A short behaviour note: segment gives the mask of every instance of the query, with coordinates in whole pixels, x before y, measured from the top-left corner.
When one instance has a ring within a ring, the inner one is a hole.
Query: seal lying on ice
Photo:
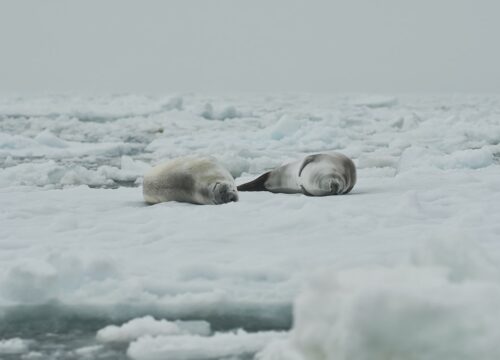
[[[308,156],[302,160],[290,163],[277,168],[264,174],[252,181],[238,186],[238,191],[269,191],[275,193],[303,193],[309,196],[320,196],[342,194],[348,193],[354,187],[356,180],[356,169],[353,161],[343,154],[337,153],[330,153],[328,154],[318,154]]]
[[[187,202],[197,204],[221,204],[238,200],[238,193],[232,175],[212,157],[181,157],[165,162],[154,167],[145,174],[143,182],[143,195],[146,202],[152,204],[169,201]]]

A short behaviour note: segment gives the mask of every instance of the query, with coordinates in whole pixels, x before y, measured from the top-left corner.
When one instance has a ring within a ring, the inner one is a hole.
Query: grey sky
[[[388,92],[500,92],[500,2],[496,0],[347,0],[343,1],[241,0],[215,0],[131,1],[127,0],[53,1],[0,0],[0,93],[76,92],[131,92],[162,93],[180,91],[227,92],[236,91]]]

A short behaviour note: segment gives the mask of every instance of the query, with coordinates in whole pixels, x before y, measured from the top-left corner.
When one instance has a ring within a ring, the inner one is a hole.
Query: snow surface
[[[496,315],[500,306],[500,268],[497,262],[470,243],[457,241],[444,243],[438,240],[431,243],[416,252],[409,263],[394,266],[362,267],[338,271],[325,271],[310,280],[295,303],[294,327],[287,341],[275,341],[259,354],[258,359],[372,359],[376,360],[391,359],[496,359],[500,357],[498,319]]]
[[[0,348],[17,349],[22,359],[164,359],[232,358],[237,359],[323,359],[497,359],[500,334],[495,324],[500,303],[500,96],[337,96],[308,94],[217,96],[184,94],[162,97],[127,95],[103,97],[49,96],[33,98],[5,97],[0,102]],[[295,194],[241,193],[239,202],[214,207],[169,202],[148,207],[142,202],[141,176],[150,166],[169,158],[191,154],[214,155],[231,171],[238,184],[276,166],[309,154],[337,150],[353,158],[358,168],[358,182],[350,195],[314,198]]]
[[[145,360],[180,359],[180,360],[215,359],[228,358],[232,356],[254,354],[267,345],[270,341],[282,338],[284,333],[271,331],[267,332],[248,333],[242,330],[232,333],[216,333],[210,337],[204,337],[196,335],[188,335],[169,337],[160,336],[156,337],[144,336],[132,343],[128,349],[127,353],[132,359]]]
[[[111,325],[104,328],[97,332],[97,339],[102,342],[129,342],[145,335],[155,336],[160,335],[170,335],[191,334],[208,336],[211,332],[209,323],[205,321],[190,321],[183,322],[181,321],[173,322],[165,320],[156,320],[150,316],[134,319],[120,326]]]

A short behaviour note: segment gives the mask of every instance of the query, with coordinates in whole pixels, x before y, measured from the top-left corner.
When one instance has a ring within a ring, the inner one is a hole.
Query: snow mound
[[[134,182],[143,177],[144,173],[152,167],[148,164],[139,160],[134,160],[128,156],[122,156],[120,162],[120,168],[112,166],[102,166],[97,169],[96,174],[107,180],[107,182],[111,181],[112,182],[116,181],[123,182]]]
[[[27,260],[20,260],[11,266],[0,280],[0,292],[6,297],[20,303],[40,303],[57,297],[66,292],[72,292],[86,285],[92,288],[110,279],[117,279],[119,274],[115,264],[112,259],[93,256],[85,258],[81,256],[66,254],[52,254],[44,260],[33,259]]]
[[[45,130],[37,135],[34,139],[36,141],[42,145],[58,148],[64,148],[68,147],[68,143],[59,138],[49,131]]]
[[[301,120],[298,116],[283,115],[270,129],[270,135],[272,139],[276,140],[280,140],[284,138],[292,135],[296,133],[306,121]]]
[[[175,110],[182,111],[183,109],[183,107],[184,101],[182,97],[175,97],[175,96],[171,98],[164,104],[163,104],[161,108],[165,110]]]
[[[167,336],[145,336],[130,344],[127,355],[136,360],[149,360],[178,359],[186,360],[217,359],[241,355],[250,355],[259,351],[272,341],[283,337],[285,333],[272,331],[268,332],[247,333],[241,329],[236,332],[226,333],[216,333],[210,337],[195,335]]]
[[[201,117],[208,120],[220,120],[222,121],[228,119],[241,118],[250,114],[245,114],[237,110],[235,106],[229,105],[231,106],[226,106],[219,109],[214,108],[214,106],[210,103],[206,103],[203,109],[200,114]]]
[[[326,271],[309,282],[295,303],[294,326],[288,341],[273,344],[259,354],[259,359],[265,360],[278,359],[334,359],[338,360],[357,359],[385,360],[390,359],[432,360],[453,359],[495,359],[500,357],[500,332],[495,315],[500,307],[500,270],[496,262],[487,256],[485,251],[472,244],[451,241],[431,244],[413,254],[408,264],[390,267],[353,268],[336,272]]]
[[[177,335],[190,334],[204,336],[208,336],[211,331],[209,322],[203,321],[180,321],[172,322],[164,319],[160,320],[156,320],[151,316],[145,316],[145,317],[134,319],[118,327],[113,325],[105,327],[97,332],[97,340],[101,342],[129,342],[145,335],[153,336],[166,335]]]
[[[29,341],[19,338],[12,338],[10,339],[0,339],[0,355],[6,355],[21,354],[27,352],[29,348]]]
[[[73,351],[73,353],[78,356],[85,359],[93,359],[98,358],[99,353],[103,350],[103,346],[99,345],[92,345],[90,346],[81,347],[77,349]]]

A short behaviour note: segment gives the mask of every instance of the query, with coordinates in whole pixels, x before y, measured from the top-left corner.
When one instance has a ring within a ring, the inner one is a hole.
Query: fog
[[[456,92],[487,93],[500,91],[500,48],[498,44],[500,3],[496,1],[426,0],[409,2],[396,0],[308,1],[277,0],[273,1],[204,0],[142,1],[117,0],[97,1],[12,1],[0,1],[0,93],[106,93],[127,92],[160,93],[183,91],[212,92],[434,92]]]

